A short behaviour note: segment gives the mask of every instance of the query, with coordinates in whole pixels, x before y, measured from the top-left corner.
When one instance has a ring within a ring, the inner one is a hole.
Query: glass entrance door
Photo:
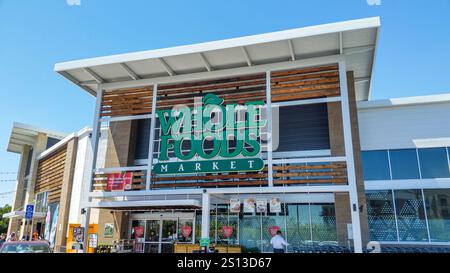
[[[173,253],[173,244],[177,238],[177,220],[160,220],[162,221],[160,247],[160,253]]]
[[[160,220],[147,220],[146,223],[145,245],[145,249],[144,252],[149,253],[159,253],[160,239],[161,238],[160,233],[161,232],[160,227]]]
[[[191,215],[180,215],[184,217],[176,217],[145,215],[139,215],[130,219],[130,239],[135,239],[136,246],[135,249],[136,252],[154,253],[174,253],[174,243],[194,243],[195,236],[194,235],[195,231],[194,222],[195,217],[192,213]],[[138,233],[137,240],[136,237]]]

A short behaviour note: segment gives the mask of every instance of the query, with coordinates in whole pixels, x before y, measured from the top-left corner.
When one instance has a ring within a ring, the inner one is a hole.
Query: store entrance
[[[152,253],[174,253],[174,245],[177,243],[194,243],[194,215],[189,213],[184,213],[175,215],[171,214],[167,215],[157,215],[149,214],[133,215],[131,222],[131,239],[135,239],[135,252]]]

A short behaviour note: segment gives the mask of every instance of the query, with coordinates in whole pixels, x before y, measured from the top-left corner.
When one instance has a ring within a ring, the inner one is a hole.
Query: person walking
[[[285,247],[289,245],[286,241],[282,236],[282,232],[279,230],[278,230],[275,236],[273,236],[270,242],[272,244],[274,253],[284,253],[285,251]]]

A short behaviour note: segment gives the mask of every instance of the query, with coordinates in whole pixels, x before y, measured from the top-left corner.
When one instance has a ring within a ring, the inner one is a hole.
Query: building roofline
[[[67,70],[110,64],[119,63],[149,59],[154,59],[180,55],[210,51],[258,44],[292,39],[348,31],[371,28],[376,28],[380,27],[380,17],[371,17],[366,18],[339,22],[312,26],[261,34],[221,40],[187,45],[164,48],[159,49],[121,54],[63,62],[55,64],[54,69],[57,72],[63,72]]]
[[[450,102],[450,93],[446,93],[442,94],[432,95],[395,98],[378,100],[368,101],[361,101],[357,103],[358,109],[359,110],[394,107],[407,106],[417,105],[430,104],[445,103]]]

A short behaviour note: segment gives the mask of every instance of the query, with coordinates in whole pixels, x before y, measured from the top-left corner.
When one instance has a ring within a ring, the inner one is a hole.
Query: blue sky
[[[293,0],[286,1],[242,0],[213,1],[187,0],[158,1],[138,0],[121,1],[117,0],[80,0],[81,5],[69,6],[66,0],[0,0],[0,192],[14,191],[14,182],[1,182],[3,180],[14,179],[16,175],[6,175],[2,172],[17,171],[19,156],[5,151],[13,122],[16,121],[54,130],[70,132],[92,124],[93,117],[94,99],[88,94],[53,72],[54,64],[62,61],[195,43],[275,31],[325,23],[376,16],[380,16],[382,22],[372,99],[433,94],[450,92],[450,0],[382,0],[379,6],[368,5],[367,0]],[[0,205],[12,200],[0,197]]]

